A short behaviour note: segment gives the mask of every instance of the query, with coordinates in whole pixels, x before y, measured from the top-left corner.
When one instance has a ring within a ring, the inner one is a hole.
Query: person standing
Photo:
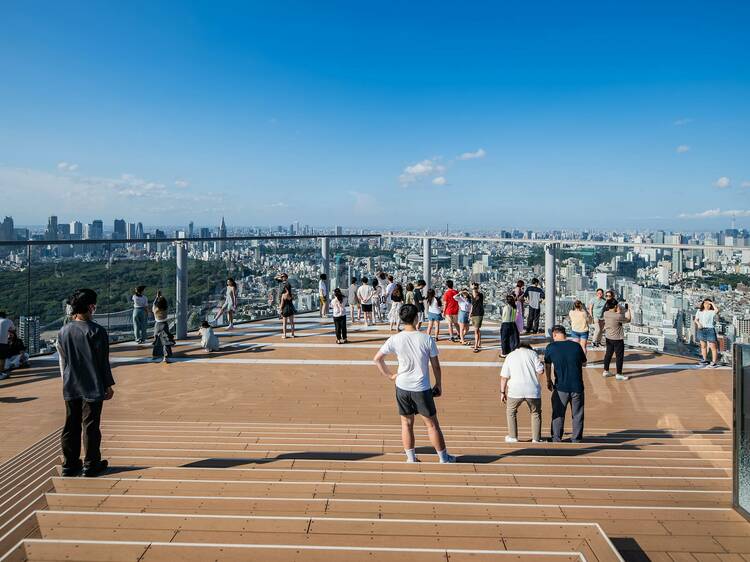
[[[348,291],[348,303],[350,308],[351,318],[351,322],[354,323],[361,319],[361,309],[360,304],[357,297],[357,292],[358,286],[356,277],[352,277]]]
[[[368,277],[362,277],[361,284],[357,290],[357,298],[360,304],[364,318],[365,324],[367,326],[374,324],[373,311],[373,299],[376,298],[376,294],[372,287],[368,283]]]
[[[390,337],[374,357],[374,361],[380,373],[390,380],[395,381],[396,397],[402,427],[402,440],[407,462],[417,462],[414,433],[414,418],[417,413],[421,416],[426,426],[429,438],[438,455],[440,463],[454,463],[457,459],[448,453],[443,434],[439,424],[434,398],[441,396],[441,371],[436,343],[430,336],[417,330],[418,310],[414,305],[404,305],[400,311],[400,318],[404,325],[404,330]],[[385,362],[385,356],[396,353],[399,365],[397,373],[391,373]],[[434,387],[430,383],[430,364],[435,378]]]
[[[159,359],[166,364],[172,355],[172,347],[175,343],[174,338],[169,329],[168,322],[168,303],[166,299],[158,289],[152,307],[152,311],[155,320],[152,353],[152,357],[158,361]]]
[[[593,320],[594,324],[593,347],[597,348],[601,346],[604,329],[604,308],[606,301],[604,297],[604,290],[600,288],[596,290],[595,298],[589,305],[589,313]]]
[[[320,318],[326,318],[328,314],[328,293],[327,276],[325,273],[321,273],[319,281],[319,294],[320,314]]]
[[[141,285],[135,288],[132,296],[133,310],[133,318],[134,338],[137,344],[141,344],[145,343],[147,336],[147,323],[149,302],[147,298],[144,294],[145,286]]]
[[[237,309],[237,286],[235,280],[231,277],[226,280],[226,290],[224,302],[215,315],[214,321],[216,322],[226,313],[228,320],[227,329],[234,329],[234,315]]]
[[[605,325],[604,329],[605,335],[606,349],[603,361],[603,366],[604,370],[602,376],[606,378],[611,376],[609,369],[613,353],[616,358],[616,380],[620,380],[624,381],[630,378],[623,374],[624,352],[624,324],[631,322],[631,313],[626,304],[619,303],[614,298],[605,303],[604,321]]]
[[[540,282],[538,278],[532,278],[531,285],[526,289],[524,296],[527,302],[528,306],[526,333],[531,334],[535,334],[539,332],[539,324],[541,308],[541,301],[543,301],[545,297],[545,293],[539,286]]]
[[[294,305],[294,297],[290,283],[283,286],[279,304],[279,310],[282,320],[282,339],[287,339],[287,329],[289,326],[291,333],[290,338],[295,338],[295,327],[294,318],[296,311]]]
[[[373,277],[372,282],[373,297],[372,298],[372,310],[373,324],[374,324],[383,320],[381,306],[383,295],[385,288],[379,281],[377,277]]]
[[[477,354],[481,349],[482,338],[481,335],[481,331],[484,313],[484,296],[480,289],[478,284],[474,283],[472,287],[471,308],[469,314],[474,333],[474,346],[473,351]]]
[[[455,290],[453,281],[449,279],[446,282],[446,289],[441,298],[443,306],[443,315],[448,324],[450,341],[453,342],[457,341],[456,333],[459,334],[458,321],[459,306],[454,297],[459,293]]]
[[[0,311],[0,380],[4,380],[8,378],[10,374],[5,371],[6,361],[10,356],[9,335],[11,331],[15,330],[13,322],[5,316],[7,316],[6,311]]]
[[[201,324],[201,328],[199,330],[199,334],[201,338],[201,347],[208,352],[220,351],[220,346],[218,337],[214,332],[208,321],[203,320]]]
[[[66,412],[66,417],[61,439],[62,450],[64,457],[62,476],[76,476],[95,477],[104,473],[108,467],[108,461],[101,459],[101,436],[100,425],[103,403],[113,397],[115,382],[110,368],[108,334],[102,326],[93,321],[98,296],[92,289],[79,289],[69,299],[72,309],[72,318],[58,333],[57,344]],[[82,431],[85,455],[82,463],[80,458]]]
[[[471,298],[468,289],[461,289],[463,290],[453,296],[459,307],[457,324],[459,332],[459,340],[462,345],[467,345],[471,344],[466,340],[466,335],[468,331],[469,321],[469,315],[471,308]]]
[[[405,285],[404,300],[404,304],[409,304],[416,305],[416,302],[414,294],[415,288],[413,283],[410,282]]]
[[[404,295],[402,285],[397,283],[392,291],[391,291],[389,299],[391,303],[391,307],[389,313],[389,329],[392,331],[399,331],[401,322],[400,319],[400,311],[403,305]]]
[[[565,327],[556,324],[552,329],[553,342],[547,345],[544,357],[546,379],[548,388],[552,393],[552,416],[551,433],[553,442],[561,442],[564,434],[564,422],[568,404],[571,406],[572,418],[572,428],[571,442],[579,443],[583,440],[584,422],[584,395],[583,368],[586,364],[587,359],[579,344],[572,341],[567,341]],[[554,365],[554,384],[551,373]]]
[[[526,402],[531,415],[532,431],[532,443],[541,443],[541,386],[538,378],[544,371],[544,366],[538,355],[529,344],[524,343],[508,355],[501,368],[501,379],[500,392],[502,402],[506,404],[508,434],[505,438],[506,443],[518,443],[517,424],[517,410],[522,403]]]
[[[334,289],[332,300],[331,298],[332,315],[335,327],[336,338],[337,344],[344,344],[348,343],[347,336],[347,327],[346,322],[347,318],[345,297],[339,288]]]
[[[516,300],[516,326],[519,337],[519,343],[520,341],[520,336],[524,331],[524,299],[525,293],[524,286],[525,284],[523,280],[518,280],[515,288],[512,293]]]
[[[501,323],[501,357],[505,357],[518,347],[520,340],[516,321],[517,315],[516,306],[517,302],[516,297],[512,294],[508,294],[505,299],[505,303],[502,310]]]
[[[587,352],[587,348],[589,333],[589,321],[592,319],[581,300],[576,300],[573,309],[569,311],[569,318],[571,326],[571,339],[579,343],[585,354]]]
[[[434,288],[429,288],[426,296],[428,320],[427,334],[432,335],[433,328],[435,329],[435,333],[434,337],[435,341],[439,340],[440,327],[440,323],[442,319],[442,308],[441,299],[436,294]]]
[[[426,283],[424,280],[418,280],[415,287],[414,292],[414,296],[415,304],[417,307],[419,315],[419,321],[418,319],[417,329],[420,330],[421,326],[425,319],[425,308],[424,299]]]
[[[698,310],[695,315],[694,322],[696,328],[697,339],[700,345],[701,359],[699,363],[702,367],[709,365],[708,356],[709,349],[712,353],[713,360],[710,364],[710,367],[714,368],[718,367],[718,349],[717,336],[715,326],[718,313],[718,308],[710,298],[706,298],[701,303]]]

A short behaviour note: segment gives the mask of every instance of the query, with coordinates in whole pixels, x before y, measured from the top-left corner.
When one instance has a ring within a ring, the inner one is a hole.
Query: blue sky
[[[592,228],[657,227],[698,230],[729,226],[729,211],[737,211],[737,225],[750,227],[750,5],[746,2],[404,2],[362,3],[350,2],[158,2],[98,3],[18,2],[1,6],[0,25],[0,194],[17,223],[40,224],[54,211],[62,220],[122,217],[151,224],[216,223],[223,213],[229,225],[306,223],[404,227],[569,227]]]

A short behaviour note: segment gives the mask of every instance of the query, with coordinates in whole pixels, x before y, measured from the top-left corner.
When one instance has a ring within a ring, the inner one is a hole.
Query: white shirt
[[[442,313],[442,309],[437,298],[435,298],[429,303],[428,312],[431,313],[436,314],[440,314]]]
[[[372,304],[372,298],[374,294],[373,288],[368,284],[362,284],[357,290],[357,296],[359,300],[362,304]]]
[[[334,296],[331,300],[332,313],[333,317],[339,317],[346,316],[346,298],[341,302]]]
[[[0,318],[0,344],[8,344],[8,332],[12,329],[14,329],[14,325],[12,321],[6,318]]]
[[[399,365],[396,386],[402,390],[419,392],[431,389],[429,370],[430,358],[438,356],[438,350],[435,341],[426,333],[405,330],[388,338],[379,351],[385,355],[396,353]]]
[[[465,312],[469,312],[471,307],[471,301],[460,294],[458,294],[453,297],[459,304],[459,310]]]
[[[716,314],[716,310],[701,310],[696,313],[695,317],[698,322],[702,328],[713,328],[715,327],[714,323]]]
[[[141,295],[137,295],[133,294],[132,297],[134,308],[148,308],[149,302],[146,296]]]
[[[387,285],[386,290],[386,298],[390,298],[397,285],[395,282],[391,282]]]
[[[349,286],[348,293],[348,300],[352,303],[354,303],[357,297],[357,290],[358,288],[356,284],[352,284]]]
[[[536,352],[525,348],[518,348],[509,354],[504,361],[501,370],[501,377],[508,379],[506,390],[508,398],[541,398],[541,388],[538,375],[544,372],[544,366]]]
[[[320,296],[325,297],[327,296],[328,292],[328,290],[326,282],[320,279],[319,284],[319,292]]]

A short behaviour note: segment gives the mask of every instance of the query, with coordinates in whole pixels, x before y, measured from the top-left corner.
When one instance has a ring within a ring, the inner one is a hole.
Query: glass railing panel
[[[38,353],[40,346],[40,341],[38,335],[39,324],[37,320],[29,317],[29,307],[31,296],[31,290],[30,281],[31,271],[28,266],[28,246],[3,244],[0,241],[0,285],[4,288],[0,293],[0,309],[4,314],[6,318],[13,322],[16,329],[15,334],[24,344],[26,350]],[[8,342],[12,347],[11,352],[15,358],[20,352],[21,348],[14,340]],[[11,357],[6,363],[6,368],[10,368],[14,363]]]

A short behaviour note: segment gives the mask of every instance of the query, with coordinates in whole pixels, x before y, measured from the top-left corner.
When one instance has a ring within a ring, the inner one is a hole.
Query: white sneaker
[[[447,455],[445,460],[440,460],[440,463],[444,464],[449,463],[456,463],[456,457],[452,455]]]
[[[606,378],[612,376],[612,374],[608,371],[603,371],[602,376],[602,377]]]
[[[518,439],[510,436],[505,436],[505,442],[508,443],[517,443],[518,441]]]
[[[532,440],[532,443],[537,444],[544,443],[544,440]]]
[[[623,381],[625,381],[629,380],[629,376],[627,376],[622,374],[618,374],[615,376],[616,380]]]
[[[405,461],[408,463],[419,463],[421,462],[419,458],[415,458],[413,461],[408,459]]]

